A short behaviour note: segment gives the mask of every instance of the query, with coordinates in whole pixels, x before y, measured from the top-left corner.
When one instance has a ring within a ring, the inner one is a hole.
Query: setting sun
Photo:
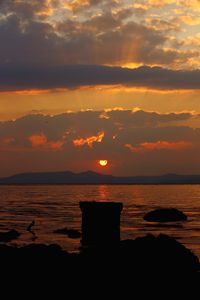
[[[99,162],[100,166],[105,167],[108,163],[108,161],[106,160],[99,160]]]

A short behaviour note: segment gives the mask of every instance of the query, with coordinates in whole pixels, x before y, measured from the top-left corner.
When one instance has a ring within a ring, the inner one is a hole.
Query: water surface
[[[81,230],[81,213],[79,207],[79,201],[110,201],[123,202],[124,207],[121,217],[121,239],[133,238],[151,233],[155,234],[164,233],[169,234],[177,239],[188,247],[200,257],[200,185],[97,185],[32,185],[28,186],[0,186],[0,231],[15,229],[23,233],[18,240],[12,242],[12,244],[23,245],[33,242],[38,243],[58,243],[65,249],[69,251],[77,251],[80,245],[80,239],[71,239],[65,236],[53,233],[53,231],[59,228],[66,227]],[[160,226],[143,221],[144,214],[153,209],[162,207],[174,207],[183,211],[188,217],[188,221],[184,222],[177,222],[169,226]],[[32,220],[36,221],[34,228],[35,236],[25,230]]]

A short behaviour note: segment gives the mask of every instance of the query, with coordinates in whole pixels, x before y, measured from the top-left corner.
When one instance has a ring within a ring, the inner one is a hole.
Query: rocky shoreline
[[[58,245],[54,244],[50,245],[38,244],[32,244],[21,247],[15,247],[4,244],[0,244],[0,262],[8,265],[18,263],[28,263],[29,267],[38,265],[40,267],[46,264],[57,266],[64,269],[67,268],[77,269],[77,271],[82,268],[83,265],[87,265],[87,268],[91,268],[96,272],[104,267],[108,273],[113,271],[113,266],[117,266],[120,270],[128,268],[132,269],[132,272],[139,272],[152,273],[159,272],[163,274],[167,272],[184,273],[198,273],[200,269],[200,264],[198,258],[187,248],[173,238],[163,234],[158,236],[149,235],[133,240],[125,240],[113,245],[106,245],[95,247],[85,247],[81,249],[79,253],[70,253],[65,251]]]

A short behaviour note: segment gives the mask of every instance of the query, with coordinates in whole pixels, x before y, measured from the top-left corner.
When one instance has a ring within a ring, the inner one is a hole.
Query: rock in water
[[[11,231],[4,232],[0,232],[0,242],[10,242],[12,240],[17,239],[20,235],[20,233],[18,231],[14,230],[9,230]]]
[[[54,231],[55,232],[53,233],[66,235],[70,238],[75,238],[73,239],[79,238],[81,237],[81,233],[79,231],[75,229],[61,228],[62,229],[58,229]]]
[[[144,220],[148,221],[149,222],[170,222],[181,221],[185,221],[187,220],[187,216],[184,213],[177,209],[173,208],[164,208],[162,209],[157,209],[149,212],[144,216]]]

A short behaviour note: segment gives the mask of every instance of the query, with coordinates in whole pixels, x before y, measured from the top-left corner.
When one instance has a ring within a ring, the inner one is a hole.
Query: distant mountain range
[[[88,171],[80,173],[75,173],[68,171],[62,172],[51,172],[29,173],[23,173],[4,178],[0,178],[0,184],[62,184],[200,184],[200,175],[189,175],[167,174],[159,176],[139,176],[123,177],[108,175],[100,174],[92,171]]]

